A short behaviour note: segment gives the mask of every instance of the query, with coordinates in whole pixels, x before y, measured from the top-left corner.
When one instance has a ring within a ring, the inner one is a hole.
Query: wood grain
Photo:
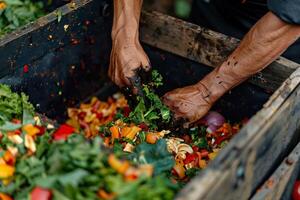
[[[144,11],[142,14],[141,23],[141,40],[145,43],[150,45],[167,51],[175,54],[212,67],[216,67],[226,60],[227,56],[239,45],[239,40],[190,23],[177,19],[173,17],[161,14],[157,12],[148,12]],[[288,60],[282,57],[280,57],[267,68],[260,73],[253,76],[250,80],[250,82],[263,88],[270,91],[275,91],[280,86],[282,82],[286,80],[293,71],[300,66],[299,64]]]

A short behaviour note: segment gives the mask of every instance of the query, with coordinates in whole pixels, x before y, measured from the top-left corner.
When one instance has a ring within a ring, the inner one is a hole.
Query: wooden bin
[[[62,14],[62,19],[58,23],[56,11],[13,33],[0,40],[0,83],[10,84],[15,90],[23,91],[30,95],[30,99],[37,107],[39,111],[54,119],[63,120],[67,106],[73,106],[94,94],[105,98],[116,90],[108,80],[107,73],[111,45],[110,34],[112,17],[111,0],[76,0],[58,9]],[[238,87],[217,103],[217,107],[227,109],[227,116],[238,119],[249,112],[252,116],[248,124],[231,141],[213,162],[195,178],[177,195],[177,199],[246,199],[250,197],[283,159],[290,149],[294,147],[298,140],[297,131],[300,121],[300,105],[299,101],[300,89],[300,72],[299,65],[283,58],[279,58],[264,71],[256,75],[243,85]],[[162,14],[156,13],[143,12],[141,23],[141,39],[152,63],[165,77],[166,83],[161,93],[177,87],[193,83],[200,79],[214,67],[224,61],[237,45],[238,40]]]

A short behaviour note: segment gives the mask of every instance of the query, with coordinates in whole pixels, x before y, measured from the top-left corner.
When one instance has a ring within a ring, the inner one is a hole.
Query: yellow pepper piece
[[[210,160],[216,159],[214,158],[218,155],[217,152],[211,152],[213,153],[209,153],[208,156]]]
[[[110,156],[109,154],[108,161],[109,165],[115,170],[119,173],[122,174],[124,174],[130,166],[130,163],[127,161],[122,161],[117,158],[112,154]]]
[[[29,124],[24,126],[23,125],[23,129],[22,127],[23,131],[24,131],[31,136],[35,136],[36,134],[40,133],[40,130],[36,127],[31,124]]]
[[[14,175],[15,169],[14,167],[4,164],[0,164],[0,179],[6,179],[12,177]]]
[[[36,152],[36,145],[32,136],[28,134],[26,134],[25,137],[25,143],[24,143],[26,148],[30,150],[32,153]]]
[[[199,166],[201,169],[205,169],[207,166],[207,164],[205,160],[199,160]]]
[[[131,126],[128,132],[125,136],[127,138],[131,140],[133,140],[136,136],[138,132],[142,130],[142,129],[136,126],[132,126],[132,128]]]

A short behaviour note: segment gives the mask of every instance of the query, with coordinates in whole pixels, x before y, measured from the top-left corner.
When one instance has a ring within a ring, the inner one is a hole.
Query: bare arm
[[[214,101],[234,86],[245,80],[250,76],[260,71],[276,59],[292,44],[300,37],[300,26],[286,23],[270,12],[269,12],[260,20],[257,23],[247,34],[241,42],[239,46],[228,58],[223,64],[206,77],[200,82],[208,88],[212,95],[212,100]]]
[[[130,85],[128,78],[135,76],[135,72],[138,68],[142,67],[147,70],[149,70],[150,66],[149,60],[147,56],[141,46],[139,40],[139,24],[140,16],[142,5],[143,0],[114,0],[114,17],[112,31],[112,49],[110,62],[109,75],[116,84],[121,87]]]
[[[175,90],[168,93],[164,96],[164,101],[175,114],[178,118],[187,118],[192,122],[196,121],[205,115],[216,101],[225,93],[232,88],[248,78],[252,75],[260,71],[277,58],[292,44],[300,37],[300,26],[286,23],[270,12],[257,22],[257,23],[247,34],[241,42],[238,48],[229,56],[227,60],[209,74],[197,84]]]

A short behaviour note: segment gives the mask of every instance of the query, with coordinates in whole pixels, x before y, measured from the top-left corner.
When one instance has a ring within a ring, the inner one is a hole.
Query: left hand
[[[179,118],[187,119],[191,123],[195,122],[202,118],[210,109],[213,103],[210,97],[210,93],[204,85],[199,82],[197,84],[177,89],[167,93],[163,97],[164,102],[174,114],[175,119],[181,119]]]

